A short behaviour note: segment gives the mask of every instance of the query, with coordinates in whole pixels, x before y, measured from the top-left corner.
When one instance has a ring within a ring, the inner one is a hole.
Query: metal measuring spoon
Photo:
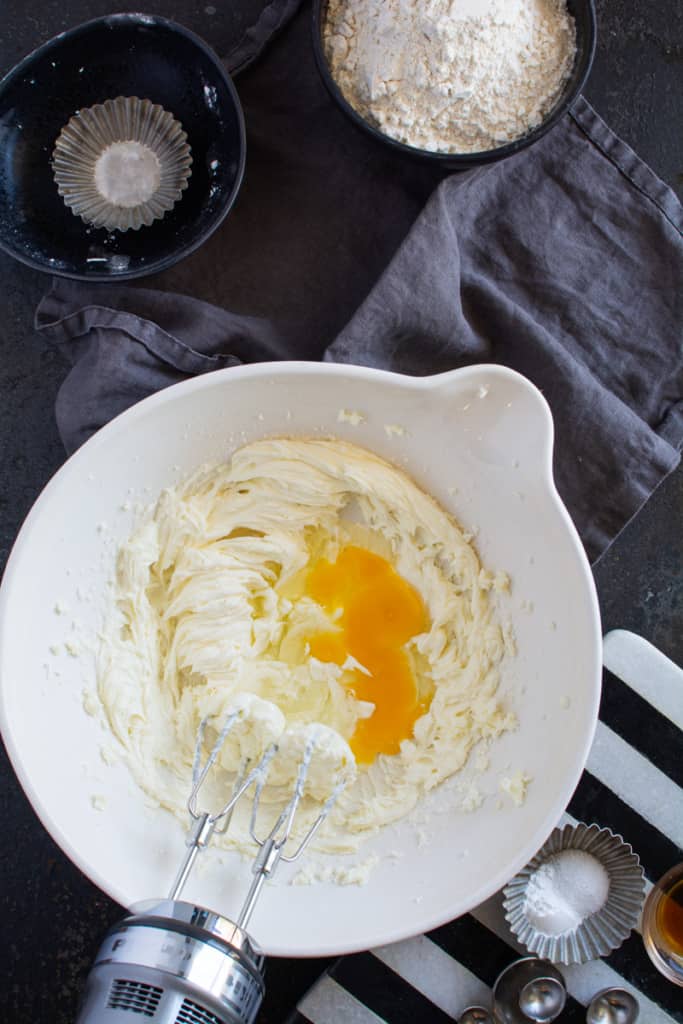
[[[566,989],[555,977],[537,977],[527,983],[521,990],[519,996],[519,1008],[528,1019],[541,1024],[548,1024],[556,1019],[562,1011],[566,1002]]]
[[[639,1015],[639,1003],[630,992],[619,988],[613,988],[601,992],[596,995],[588,1007],[586,1017],[587,1024],[634,1024]]]
[[[465,1009],[459,1019],[458,1024],[494,1024],[494,1019],[489,1010],[484,1007],[478,1006],[472,1006]]]
[[[522,992],[536,982],[543,981],[553,984],[564,991],[564,981],[560,972],[549,962],[536,957],[528,957],[516,961],[508,966],[499,976],[493,987],[493,1018],[499,1024],[528,1024],[529,1020],[549,1021],[554,1020],[557,1015],[537,1018],[530,1017],[519,1004]]]

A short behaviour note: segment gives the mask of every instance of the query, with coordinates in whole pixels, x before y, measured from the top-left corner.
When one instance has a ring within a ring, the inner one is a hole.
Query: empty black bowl
[[[246,148],[242,111],[234,86],[216,55],[197,35],[163,18],[138,14],[117,14],[88,22],[54,38],[29,55],[0,82],[0,247],[12,256],[38,270],[81,280],[122,280],[162,271],[194,251],[221,223],[236,198],[243,174]],[[171,211],[150,226],[121,233],[90,227],[65,206],[52,176],[51,157],[57,135],[77,110],[120,96],[137,96],[161,105],[180,121],[187,134],[193,160],[189,185]]]
[[[567,0],[567,6],[576,23],[577,51],[573,69],[558,100],[543,122],[520,138],[490,150],[476,153],[447,153],[430,151],[408,145],[388,136],[367,120],[347,101],[333,77],[324,51],[323,30],[329,0],[313,0],[313,45],[317,65],[324,82],[334,100],[355,125],[398,153],[448,167],[455,170],[493,162],[514,154],[534,143],[556,124],[570,108],[580,93],[589,75],[595,53],[596,37],[596,18],[594,0]]]

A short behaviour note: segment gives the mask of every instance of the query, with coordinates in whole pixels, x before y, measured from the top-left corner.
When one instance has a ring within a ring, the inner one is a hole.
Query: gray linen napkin
[[[301,0],[273,0],[265,4],[257,19],[247,30],[239,41],[224,57],[225,63],[232,76],[245,69],[259,57],[265,47],[287,24],[301,5]]]
[[[249,159],[244,190],[222,229],[194,256],[154,280],[165,290],[56,281],[36,312],[36,328],[74,364],[57,397],[57,420],[66,449],[72,451],[110,418],[153,391],[201,372],[256,360],[314,358],[376,366],[421,376],[484,360],[506,364],[526,375],[543,390],[552,408],[556,427],[555,471],[557,483],[591,558],[596,559],[679,459],[678,448],[683,437],[683,212],[674,194],[609,129],[583,99],[541,143],[499,164],[444,178],[444,172],[393,156],[352,127],[326,96],[312,61],[306,5],[261,61],[238,79],[248,128]],[[277,29],[296,3],[270,4]]]

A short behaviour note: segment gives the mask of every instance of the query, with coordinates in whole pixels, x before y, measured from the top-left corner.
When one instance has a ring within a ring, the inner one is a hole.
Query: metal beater
[[[143,902],[107,933],[89,974],[76,1024],[136,1024],[143,1019],[158,1024],[253,1024],[264,996],[264,959],[245,931],[265,881],[273,875],[280,861],[291,863],[302,855],[329,813],[346,781],[341,777],[312,825],[292,853],[285,854],[315,751],[317,735],[313,731],[305,744],[292,795],[265,839],[257,835],[257,819],[261,794],[278,745],[271,745],[253,769],[247,765],[238,778],[228,801],[216,813],[198,809],[200,791],[240,713],[236,712],[227,718],[204,764],[201,759],[207,720],[200,724],[195,750],[191,793],[187,804],[192,822],[186,841],[187,851],[167,899]],[[199,852],[208,845],[214,833],[227,831],[236,803],[254,786],[249,832],[259,849],[252,866],[253,879],[235,923],[206,908],[179,900]]]

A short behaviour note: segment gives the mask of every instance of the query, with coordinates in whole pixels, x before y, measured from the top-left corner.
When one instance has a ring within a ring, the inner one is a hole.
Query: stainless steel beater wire
[[[199,792],[209,771],[217,759],[229,731],[241,713],[233,712],[226,720],[211,750],[205,765],[201,767],[201,753],[207,722],[206,717],[201,721],[198,732],[193,761],[193,786],[187,806],[194,823],[186,841],[187,851],[177,873],[169,895],[169,899],[178,899],[186,884],[199,851],[208,844],[220,821],[224,823],[218,831],[224,832],[228,827],[235,804],[257,776],[263,775],[268,764],[274,755],[276,748],[269,748],[257,766],[245,776],[247,764],[243,765],[237,777],[230,800],[216,813],[197,811],[197,800]]]
[[[195,840],[187,845],[187,850],[183,861],[179,868],[169,893],[169,900],[177,900],[186,884],[199,851],[202,847],[200,843]],[[204,825],[208,819],[204,818]]]
[[[277,752],[278,748],[276,744],[272,744],[255,767],[244,777],[245,781],[241,782],[243,775],[238,776],[232,795],[226,804],[212,817],[212,821],[216,822],[232,811],[237,802],[254,781],[258,779],[257,786],[263,787],[266,771],[271,761]]]
[[[284,823],[284,835],[278,846],[282,847],[289,837],[292,828],[294,816],[303,795],[304,784],[310,763],[315,742],[310,738],[305,747],[303,757],[298,769],[296,783],[292,797],[281,813],[271,831],[265,840],[260,840],[255,832],[257,817],[261,794],[265,784],[265,773],[262,774],[257,785],[252,805],[252,810],[250,822],[250,836],[260,847],[271,840],[275,841],[277,833]]]
[[[230,824],[234,810],[234,805],[226,810],[222,809],[213,819],[215,831],[220,835],[225,834]],[[249,760],[247,759],[240,768],[233,789],[233,793],[238,789],[240,793],[244,792],[243,785],[247,776],[247,772],[249,768]]]
[[[275,832],[280,828],[287,814],[287,807],[280,815],[268,838],[264,840],[255,839],[261,846],[253,865],[254,877],[237,920],[238,928],[246,928],[266,879],[273,874],[280,859],[288,863],[296,861],[303,853],[317,832],[348,780],[342,779],[336,785],[317,818],[304,837],[296,851],[291,856],[285,856],[282,851],[289,835],[277,840],[274,837]]]
[[[193,758],[192,777],[192,782],[193,790],[198,784],[200,769],[201,754],[204,735],[207,723],[207,718],[205,717],[200,722],[195,743]]]
[[[265,840],[261,840],[256,834],[256,820],[261,794],[265,781],[265,774],[259,779],[253,801],[250,823],[250,834],[260,848],[252,867],[254,877],[237,919],[237,927],[245,928],[255,908],[259,895],[267,877],[273,873],[282,854],[282,850],[290,835],[295,814],[303,794],[305,781],[312,755],[313,743],[310,739],[305,748],[303,757],[297,772],[297,779],[292,797],[279,816]]]
[[[283,847],[289,838],[293,825],[294,818],[300,802],[303,796],[305,782],[310,765],[315,744],[314,738],[310,738],[306,744],[304,751],[304,755],[298,769],[294,794],[289,806],[289,812],[286,819],[284,835],[281,845]]]
[[[299,858],[312,840],[327,816],[343,789],[345,788],[347,780],[342,778],[336,785],[324,805],[316,820],[302,840],[294,854],[287,856],[282,852],[281,859],[287,863],[291,863]]]
[[[306,780],[316,744],[316,736],[311,736],[306,743],[298,769],[293,793],[265,839],[260,839],[256,833],[256,823],[262,792],[266,783],[268,766],[279,750],[277,743],[271,744],[255,767],[247,772],[248,761],[244,763],[236,779],[230,798],[217,813],[196,811],[198,794],[210,770],[217,760],[228,733],[241,713],[233,712],[227,718],[216,739],[205,764],[201,767],[201,753],[208,719],[204,718],[200,723],[194,752],[192,772],[193,786],[187,805],[190,813],[195,822],[187,841],[187,853],[178,871],[169,898],[177,899],[186,883],[199,850],[208,845],[214,830],[226,831],[235,805],[249,787],[256,782],[248,831],[260,849],[252,865],[253,879],[237,921],[238,927],[244,927],[251,916],[266,878],[273,874],[281,858],[289,864],[300,857],[319,829],[344,786],[346,779],[340,779],[293,854],[286,856],[283,850],[291,836],[297,811],[304,794]]]
[[[242,712],[237,711],[228,716],[216,740],[204,766],[200,769],[201,750],[207,722],[206,718],[202,719],[198,732],[193,761],[193,788],[188,801],[188,809],[193,818],[197,819],[201,815],[196,809],[197,795],[208,773],[216,761],[228,732]]]

